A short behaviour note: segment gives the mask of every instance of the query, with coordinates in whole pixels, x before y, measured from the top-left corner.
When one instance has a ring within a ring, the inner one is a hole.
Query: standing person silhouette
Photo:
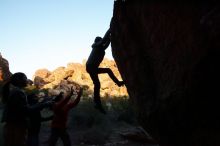
[[[50,102],[40,104],[36,104],[32,106],[28,105],[27,98],[27,96],[24,90],[24,89],[27,85],[28,81],[27,77],[24,73],[20,72],[17,72],[12,75],[7,83],[5,83],[2,89],[2,93],[3,97],[2,96],[2,101],[4,104],[4,109],[2,119],[2,121],[4,124],[3,134],[4,138],[4,146],[26,146],[26,141],[28,126],[28,113],[31,112],[36,109],[40,109],[51,105],[53,104]]]
[[[47,121],[52,120],[53,116],[54,115],[46,117],[41,116],[41,110],[46,107],[50,107],[52,106],[54,102],[52,101],[43,101],[40,103],[39,104],[38,98],[36,94],[32,93],[33,94],[27,95],[27,101],[30,107],[31,106],[32,106],[32,110],[28,112],[29,123],[28,126],[27,142],[27,146],[39,146],[39,135],[41,126],[41,122],[43,122]],[[47,104],[50,103],[51,103],[51,105]]]
[[[23,90],[24,86],[25,88],[27,84],[27,78],[25,74],[20,72],[19,72],[17,73],[16,73],[11,76],[9,81],[5,84],[4,84],[2,92],[3,96],[2,100],[4,104],[4,109],[3,114],[2,121],[4,124],[5,122],[3,131],[4,135],[4,145],[7,146],[25,146],[26,142],[27,128],[27,118],[26,114],[27,110],[27,103],[26,94]]]
[[[94,96],[95,108],[97,109],[104,114],[107,114],[102,106],[100,98],[100,82],[98,76],[98,74],[107,73],[114,82],[119,86],[120,86],[124,85],[124,81],[119,81],[113,73],[111,69],[109,68],[100,68],[99,66],[103,59],[105,55],[105,51],[109,45],[110,43],[110,28],[105,34],[103,38],[102,38],[98,36],[95,39],[93,44],[92,45],[92,50],[88,59],[86,63],[86,69],[90,76],[93,82],[94,86]]]

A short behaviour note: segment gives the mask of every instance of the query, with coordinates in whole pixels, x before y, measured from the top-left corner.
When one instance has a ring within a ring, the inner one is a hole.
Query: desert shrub
[[[109,137],[109,136],[116,126],[120,123],[124,123],[135,124],[136,120],[133,112],[130,106],[129,102],[128,97],[115,97],[110,99],[108,98],[102,98],[102,103],[107,112],[107,114],[105,115],[101,113],[97,110],[94,107],[93,99],[91,98],[84,98],[79,104],[79,105],[70,112],[68,127],[68,128],[73,129],[72,130],[74,134],[77,130],[80,134],[80,143],[84,143],[86,145],[102,145],[106,142]],[[108,104],[111,104],[110,109]]]

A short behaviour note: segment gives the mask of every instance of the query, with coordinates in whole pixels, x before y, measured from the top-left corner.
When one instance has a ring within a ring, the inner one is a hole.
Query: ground
[[[127,98],[124,98],[115,100],[108,101],[104,101],[103,104],[107,112],[106,116],[95,109],[93,103],[91,99],[82,100],[76,108],[72,109],[69,114],[69,118],[68,125],[67,129],[71,139],[72,146],[157,146],[157,145],[149,143],[149,137],[141,127],[135,119],[133,110],[129,108],[129,104]],[[48,146],[48,140],[50,133],[50,122],[44,122],[41,127],[40,138],[40,146]],[[42,116],[46,116],[52,113],[47,110],[42,111]],[[1,138],[0,139],[0,145],[2,145],[2,125],[1,123],[0,134]],[[61,141],[58,141],[57,146],[62,146]],[[0,111],[2,113],[2,107]]]

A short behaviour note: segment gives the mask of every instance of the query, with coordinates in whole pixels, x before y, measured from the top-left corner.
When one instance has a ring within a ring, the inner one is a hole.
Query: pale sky
[[[30,79],[36,70],[42,68],[47,68],[51,71],[60,66],[65,66],[70,62],[77,62],[82,63],[82,59],[87,59],[91,50],[91,46],[96,36],[103,36],[109,27],[109,26],[113,11],[113,0],[0,0],[0,51],[3,57],[9,61],[11,72],[25,72]],[[106,52],[106,57],[112,59],[110,46]]]

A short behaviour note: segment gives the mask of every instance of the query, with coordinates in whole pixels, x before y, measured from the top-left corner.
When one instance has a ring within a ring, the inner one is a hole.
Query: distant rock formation
[[[37,87],[43,89],[49,89],[50,94],[57,94],[58,90],[62,90],[62,88],[70,88],[71,86],[80,85],[84,88],[84,94],[86,94],[86,96],[92,97],[93,93],[93,84],[91,79],[85,68],[85,62],[84,60],[83,64],[77,63],[68,63],[66,67],[59,67],[56,69],[52,71],[50,71],[46,69],[38,69],[35,73],[33,78],[34,84]],[[128,96],[127,92],[126,87],[121,87],[119,88],[110,78],[107,74],[100,74],[99,77],[101,84],[101,88],[100,92],[101,96]],[[100,66],[102,67],[106,67],[111,68],[111,69],[116,76],[117,78],[121,79],[121,77],[119,73],[116,65],[114,61],[106,59],[104,59]]]
[[[113,56],[128,90],[129,96],[138,114],[138,118],[143,127],[159,142],[161,146],[220,146],[220,108],[219,104],[220,62],[220,9],[219,1],[215,0],[203,0],[199,1],[195,0],[160,1],[144,0],[115,0],[113,19],[111,23],[112,36],[111,41]]]
[[[9,69],[9,64],[7,60],[2,57],[1,52],[0,55],[0,84],[2,84],[5,80],[9,79],[9,78],[11,74],[10,70]]]

